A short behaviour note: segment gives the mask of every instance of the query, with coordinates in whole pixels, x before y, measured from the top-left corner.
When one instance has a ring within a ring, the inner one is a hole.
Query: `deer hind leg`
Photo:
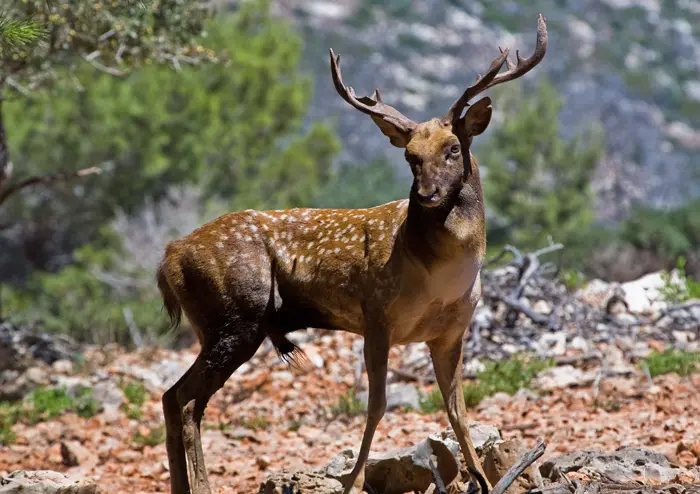
[[[428,343],[430,350],[437,381],[443,397],[449,420],[459,443],[467,465],[477,470],[485,479],[490,490],[491,486],[485,475],[470,437],[466,408],[462,384],[462,333],[457,338],[452,335],[446,340],[435,340]]]
[[[162,400],[166,432],[166,448],[169,462],[169,466],[171,487],[171,494],[190,494],[188,479],[186,455],[182,435],[182,427],[183,427],[181,410],[178,404],[176,394],[178,389],[191,371],[190,369],[170,388],[163,395]]]
[[[234,371],[253,356],[266,336],[258,327],[239,323],[234,334],[224,334],[211,344],[205,345],[193,365],[176,388],[175,394],[181,416],[183,445],[186,454],[193,494],[210,494],[211,491],[206,470],[200,432],[201,421],[208,401],[224,384]]]
[[[368,397],[367,420],[357,461],[348,479],[343,494],[360,494],[363,490],[365,475],[365,466],[376,429],[386,410],[386,383],[388,363],[389,346],[388,332],[376,327],[369,331],[366,331],[364,349],[364,357],[368,378]]]

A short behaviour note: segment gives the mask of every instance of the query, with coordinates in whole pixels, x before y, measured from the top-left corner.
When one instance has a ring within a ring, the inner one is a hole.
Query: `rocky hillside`
[[[608,154],[599,166],[595,185],[599,193],[599,213],[602,219],[618,219],[633,200],[656,205],[674,204],[700,192],[700,69],[700,0],[555,0],[517,1],[428,0],[417,2],[403,0],[381,2],[374,0],[275,0],[278,11],[294,20],[306,37],[305,65],[317,78],[311,119],[333,117],[345,144],[344,159],[364,162],[383,154],[401,166],[401,152],[392,148],[366,117],[351,109],[333,91],[328,68],[328,47],[333,47],[341,56],[345,80],[362,94],[381,87],[384,100],[401,108],[415,120],[442,114],[452,101],[498,53],[497,45],[518,48],[527,55],[534,47],[537,13],[542,12],[548,20],[550,43],[545,61],[520,84],[531,84],[546,76],[555,84],[566,102],[560,117],[566,135],[593,121],[602,124],[607,134]],[[488,156],[480,159],[488,167]]]

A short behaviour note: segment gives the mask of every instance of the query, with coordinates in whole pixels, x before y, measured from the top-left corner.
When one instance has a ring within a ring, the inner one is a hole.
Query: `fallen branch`
[[[89,167],[73,172],[65,172],[49,175],[34,176],[19,182],[6,188],[4,191],[0,191],[0,206],[12,195],[28,187],[39,184],[49,185],[60,181],[64,181],[93,174],[99,174],[102,170],[98,167]]]
[[[505,492],[515,480],[519,476],[533,463],[544,454],[546,446],[542,439],[538,439],[535,447],[527,452],[518,462],[514,464],[498,482],[488,494],[504,494]]]
[[[439,494],[448,494],[444,483],[434,462],[433,463],[433,458],[437,458],[433,455],[431,455],[428,461],[433,477],[435,485]]]

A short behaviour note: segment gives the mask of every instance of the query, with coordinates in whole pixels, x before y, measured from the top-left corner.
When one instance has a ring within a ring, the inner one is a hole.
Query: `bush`
[[[686,263],[685,258],[682,256],[677,259],[676,268],[677,280],[667,271],[662,272],[661,275],[664,285],[660,291],[663,299],[667,302],[677,304],[693,299],[700,299],[700,282],[696,281],[687,275],[685,269]]]
[[[466,405],[470,407],[475,407],[486,397],[502,392],[512,395],[521,389],[530,387],[532,379],[541,371],[555,364],[551,359],[528,358],[523,356],[516,356],[508,360],[499,362],[491,362],[487,364],[485,370],[479,373],[475,382],[464,384],[463,389]],[[444,408],[443,398],[437,386],[433,391],[420,399],[421,412],[431,413]]]
[[[75,413],[81,417],[88,418],[98,414],[101,405],[92,398],[92,389],[88,387],[83,387],[79,389],[76,397],[70,396],[64,388],[53,388],[39,387],[30,393],[23,402],[13,403],[0,403],[0,444],[9,444],[15,441],[15,435],[12,429],[15,423],[22,422],[33,424],[50,420],[66,413]]]
[[[345,394],[340,397],[337,405],[331,408],[331,413],[335,416],[341,415],[354,416],[363,414],[366,410],[366,406],[361,400],[357,398],[356,393],[354,388],[350,388]]]
[[[694,353],[682,350],[668,349],[662,353],[654,352],[648,356],[642,361],[642,365],[647,367],[652,377],[670,373],[676,373],[682,376],[687,376],[698,371],[698,364],[700,364],[700,353]]]

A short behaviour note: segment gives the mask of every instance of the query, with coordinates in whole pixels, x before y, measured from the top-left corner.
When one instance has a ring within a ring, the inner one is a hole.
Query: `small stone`
[[[259,468],[260,470],[264,470],[270,465],[271,461],[269,457],[264,455],[263,455],[256,458],[256,464]]]
[[[92,464],[96,464],[98,460],[96,456],[81,444],[77,441],[61,441],[61,453],[63,464],[68,467],[78,466],[79,465],[84,466]]]
[[[69,360],[62,359],[54,362],[52,366],[53,371],[58,373],[65,374],[73,374],[73,362]]]

